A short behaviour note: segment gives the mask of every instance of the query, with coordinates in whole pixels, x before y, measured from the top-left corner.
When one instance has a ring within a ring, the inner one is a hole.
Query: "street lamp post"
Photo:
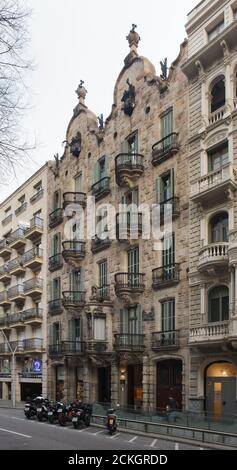
[[[16,404],[16,396],[15,377],[15,354],[17,350],[18,346],[17,344],[14,350],[13,350],[10,343],[7,338],[5,333],[3,329],[0,329],[11,353],[12,355],[11,373],[12,377],[11,397],[12,401],[12,407],[15,408]]]

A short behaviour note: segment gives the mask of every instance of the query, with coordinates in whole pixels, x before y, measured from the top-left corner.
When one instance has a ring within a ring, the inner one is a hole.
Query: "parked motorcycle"
[[[112,408],[107,411],[107,415],[105,420],[105,424],[111,436],[112,435],[117,431],[117,415],[115,414],[115,410],[116,409]]]
[[[25,416],[27,419],[31,419],[31,418],[36,416],[37,414],[36,404],[34,400],[30,400],[29,398],[25,404],[24,410]]]
[[[84,404],[80,402],[77,403],[72,405],[72,423],[75,429],[77,429],[78,428],[80,424],[85,424],[85,426],[90,426],[90,423],[92,411],[92,406],[87,404]]]

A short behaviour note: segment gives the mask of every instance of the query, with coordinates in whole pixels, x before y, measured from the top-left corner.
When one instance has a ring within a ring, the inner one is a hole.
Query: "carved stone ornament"
[[[70,150],[71,154],[77,158],[79,157],[81,150],[81,136],[80,132],[77,132],[77,133],[72,139],[69,145],[70,145]]]
[[[155,314],[154,309],[152,306],[150,312],[147,312],[143,310],[142,315],[142,320],[145,321],[154,321],[155,317]]]
[[[128,89],[124,91],[121,101],[124,103],[122,108],[125,114],[129,116],[131,116],[135,107],[135,87],[130,82],[128,78],[126,82],[128,85]]]
[[[140,39],[141,39],[139,35],[135,30],[137,27],[137,25],[133,24],[132,23],[132,28],[129,33],[127,37],[125,38],[128,40],[129,46],[131,49],[133,48],[137,49]]]

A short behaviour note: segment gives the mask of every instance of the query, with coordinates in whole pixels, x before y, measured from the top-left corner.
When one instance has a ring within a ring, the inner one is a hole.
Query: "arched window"
[[[226,213],[220,213],[213,216],[213,217],[210,221],[210,231],[209,235],[210,239],[210,243],[227,242],[228,242],[228,214]]]
[[[211,322],[220,322],[225,321],[229,319],[229,289],[225,286],[220,286],[213,288],[209,293],[208,317],[208,321]]]
[[[215,79],[211,86],[211,113],[212,113],[216,111],[220,108],[224,106],[226,101],[225,90],[225,77],[222,75]]]

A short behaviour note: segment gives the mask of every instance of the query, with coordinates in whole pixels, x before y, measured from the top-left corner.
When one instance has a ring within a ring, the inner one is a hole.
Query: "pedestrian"
[[[177,411],[178,409],[178,402],[171,396],[170,395],[168,404],[166,408],[168,413],[168,420],[170,423],[171,419],[175,423],[178,417]]]

